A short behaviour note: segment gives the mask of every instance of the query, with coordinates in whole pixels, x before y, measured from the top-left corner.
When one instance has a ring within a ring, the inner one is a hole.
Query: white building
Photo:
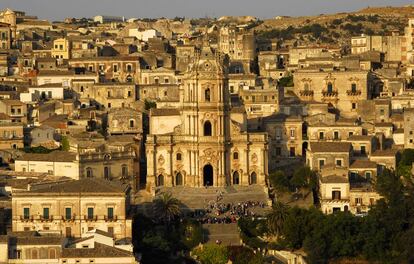
[[[144,41],[148,41],[148,39],[153,38],[160,37],[162,36],[160,32],[159,32],[154,29],[142,30],[134,28],[133,29],[129,29],[129,36],[131,37],[135,37],[139,40]]]

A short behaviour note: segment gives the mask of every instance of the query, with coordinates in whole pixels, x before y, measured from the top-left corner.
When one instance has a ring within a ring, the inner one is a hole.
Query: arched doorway
[[[233,174],[233,181],[232,179],[233,185],[238,185],[240,182],[239,174],[236,170]]]
[[[157,176],[156,186],[159,187],[159,186],[163,186],[164,184],[164,176],[161,174]]]
[[[183,185],[183,177],[181,173],[177,173],[175,180],[175,184],[176,186],[180,186]]]
[[[209,164],[208,164],[204,166],[203,171],[203,185],[206,186],[212,186],[213,184],[213,175],[214,177],[213,167]]]
[[[204,136],[212,136],[212,126],[210,121],[206,121],[204,124]]]
[[[250,177],[249,181],[251,185],[253,184],[257,184],[257,174],[254,172],[252,172],[250,176]]]

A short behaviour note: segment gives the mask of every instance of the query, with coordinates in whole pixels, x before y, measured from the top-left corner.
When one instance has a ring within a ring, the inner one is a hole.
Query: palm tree
[[[180,215],[181,212],[180,207],[180,201],[177,199],[173,197],[171,193],[162,193],[161,196],[154,200],[154,216],[167,224],[169,224],[176,216]]]
[[[273,204],[272,209],[272,210],[267,216],[267,223],[270,233],[276,236],[277,237],[279,237],[282,231],[283,225],[286,219],[288,214],[289,206],[279,201]]]

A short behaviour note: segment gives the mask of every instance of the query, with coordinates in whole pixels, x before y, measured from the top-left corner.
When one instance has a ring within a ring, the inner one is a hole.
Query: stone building
[[[133,107],[136,100],[136,88],[134,84],[130,83],[125,83],[109,82],[107,83],[98,83],[94,84],[93,88],[93,95],[92,100],[98,105],[108,109],[115,108]]]
[[[18,100],[10,99],[3,99],[5,100],[0,100],[0,113],[7,114],[10,118],[11,122],[24,123],[28,122],[27,121],[27,105]]]
[[[143,132],[142,121],[142,113],[134,109],[130,108],[113,108],[108,111],[107,118],[108,119],[107,124],[107,131],[109,135],[120,134],[132,134],[141,136]]]
[[[227,77],[227,69],[219,54],[214,52],[210,47],[204,47],[196,56],[191,66],[184,76],[180,89],[180,105],[178,109],[153,109],[150,114],[150,133],[147,138],[146,144],[147,158],[147,183],[151,186],[177,186],[182,185],[194,187],[211,186],[225,186],[234,184],[247,185],[254,184],[265,185],[268,173],[267,148],[267,135],[263,133],[246,133],[246,114],[231,111]]]
[[[11,43],[12,43],[10,26],[9,24],[3,23],[0,22],[0,50],[6,50],[11,48]]]
[[[7,115],[3,114],[0,113],[0,148],[1,150],[10,149],[17,149],[22,148],[24,147],[24,143],[23,124],[21,123],[13,123]]]
[[[348,117],[358,117],[358,106],[361,101],[365,100],[372,99],[373,92],[372,77],[370,72],[362,70],[341,70],[323,71],[312,69],[299,69],[294,75],[294,92],[302,101],[312,101],[323,102],[331,105],[340,111],[341,116]]]
[[[58,59],[70,59],[71,51],[71,43],[65,38],[60,38],[53,41],[53,45],[51,53],[52,57]]]
[[[27,191],[15,192],[12,198],[12,229],[14,232],[21,231],[57,231],[68,237],[75,237],[79,238],[84,232],[94,229],[98,229],[106,231],[112,234],[115,239],[131,237],[132,221],[127,215],[128,203],[127,194],[128,190],[113,183],[94,179],[84,179],[77,181],[71,181],[54,184]]]
[[[405,109],[404,110],[404,148],[409,148],[414,149],[414,109],[412,108],[407,108]]]
[[[312,169],[317,170],[321,170],[325,166],[337,166],[341,167],[348,168],[350,164],[350,159],[352,156],[352,147],[351,143],[347,142],[315,142],[310,144],[306,154],[306,162],[308,166]]]
[[[74,58],[68,61],[70,67],[76,69],[84,71],[98,73],[101,80],[116,80],[120,82],[129,82],[140,83],[140,57],[136,56],[114,56],[112,57],[105,57],[83,58]]]
[[[255,34],[251,31],[244,28],[230,27],[221,27],[219,34],[218,47],[219,51],[228,55],[231,60],[252,61],[255,59],[256,53],[256,45]]]

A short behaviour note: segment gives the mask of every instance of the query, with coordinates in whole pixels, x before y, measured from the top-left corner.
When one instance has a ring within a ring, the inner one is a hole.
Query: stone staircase
[[[216,243],[216,240],[220,240],[222,245],[241,245],[241,242],[238,229],[237,224],[233,223],[229,224],[204,224],[203,226],[205,237],[204,236],[206,243]]]

